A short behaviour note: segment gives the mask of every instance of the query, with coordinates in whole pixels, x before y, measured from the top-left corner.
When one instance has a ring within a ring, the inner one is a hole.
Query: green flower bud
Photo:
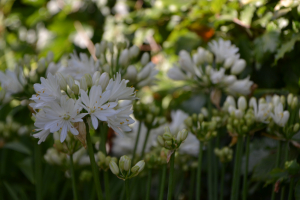
[[[99,159],[99,163],[102,163],[100,164],[105,163],[105,157],[104,153],[100,151],[100,152],[97,153],[98,159]]]
[[[163,139],[169,141],[173,139],[172,133],[171,135],[169,132],[167,132],[163,134]]]
[[[150,58],[149,53],[145,52],[145,54],[144,52],[141,59],[141,63],[143,67],[144,66],[150,61]]]
[[[298,105],[298,98],[296,97],[294,97],[291,105],[292,109],[295,109]]]
[[[242,125],[242,131],[244,132],[248,132],[248,128],[245,124],[243,127]]]
[[[198,121],[201,122],[204,120],[204,116],[201,112],[199,115],[198,113]]]
[[[105,159],[105,165],[108,166],[109,166],[109,164],[112,159],[110,156],[107,156]]]
[[[164,142],[163,137],[159,135],[157,138],[157,140],[158,144],[162,146],[163,147],[164,146]]]
[[[293,96],[294,97],[292,93],[289,93],[287,98],[287,102],[288,106],[291,106],[293,100]]]
[[[188,135],[188,131],[186,129],[182,129],[184,130],[178,132],[177,137],[177,142],[180,143],[184,141],[187,137]]]
[[[196,113],[195,112],[192,116],[192,119],[195,123],[197,121],[197,117],[198,117]]]
[[[83,76],[80,80],[80,89],[84,90],[85,91],[86,91],[88,87],[87,88],[87,84],[85,76]]]
[[[299,131],[300,126],[299,123],[296,123],[293,128],[293,130],[295,133]]]
[[[87,86],[88,88],[92,87],[93,83],[92,78],[90,74],[86,74],[84,75],[86,80]]]
[[[118,175],[119,173],[119,168],[115,161],[112,160],[109,164],[109,166],[113,174]]]
[[[119,166],[121,170],[128,171],[131,167],[131,159],[127,156],[125,155],[121,157],[119,162]]]
[[[184,121],[184,122],[187,127],[192,127],[193,123],[192,125],[192,118],[191,117],[187,117]]]
[[[137,175],[138,172],[140,168],[139,166],[133,166],[131,169],[131,173],[135,175],[133,176]]]
[[[56,76],[58,78],[58,82],[60,86],[60,89],[66,91],[67,89],[67,83],[65,79],[61,73],[57,73]]]
[[[139,168],[138,173],[140,173],[144,168],[145,164],[144,160],[142,160],[138,162],[135,166],[138,166]]]
[[[238,109],[243,111],[246,110],[247,106],[247,102],[245,97],[244,96],[240,96],[242,97],[239,97],[238,102]]]
[[[72,90],[76,96],[77,95],[79,94],[79,86],[76,84],[75,83],[72,87]]]
[[[281,95],[280,99],[280,103],[281,102],[283,106],[285,106],[286,100],[285,96]]]
[[[171,140],[167,140],[169,141],[165,141],[165,146],[164,144],[165,148],[172,148],[172,144],[173,144]]]

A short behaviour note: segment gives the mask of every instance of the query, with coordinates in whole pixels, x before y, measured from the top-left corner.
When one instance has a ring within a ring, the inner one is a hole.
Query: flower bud
[[[278,95],[274,95],[272,98],[272,101],[275,107],[276,106],[280,103],[280,97]]]
[[[173,142],[170,140],[166,141],[165,140],[165,145],[163,145],[167,148],[172,148],[172,146]]]
[[[84,75],[80,80],[80,89],[84,90],[85,91],[86,91],[88,87],[87,86],[86,79]]]
[[[84,75],[86,80],[87,86],[88,88],[92,87],[93,83],[92,78],[90,74],[86,74]]]
[[[100,71],[96,71],[96,73],[95,71],[92,77],[92,81],[94,85],[98,79],[99,79],[101,74]]]
[[[173,67],[170,69],[169,70],[167,73],[167,74],[170,79],[177,80],[185,80],[186,78],[185,74],[181,71],[182,70],[178,68],[174,66],[175,67]]]
[[[146,117],[145,122],[149,124],[152,123],[153,119],[153,115],[151,113],[147,113]]]
[[[201,111],[201,115],[202,113],[204,117],[208,117],[208,111],[206,107],[202,107],[200,113]]]
[[[107,42],[104,40],[103,40],[100,42],[99,53],[102,54],[105,52],[107,46]]]
[[[112,42],[107,42],[107,48],[109,49],[110,53],[113,53],[114,51],[114,47]]]
[[[205,61],[208,63],[212,63],[213,61],[213,56],[211,52],[207,51],[206,50],[205,57]]]
[[[71,87],[74,85],[72,84],[75,84],[74,78],[72,76],[68,75],[66,79],[67,84]]]
[[[149,63],[138,73],[137,78],[138,81],[145,79],[150,75],[151,71],[154,67],[154,64],[151,62]]]
[[[198,113],[198,121],[201,122],[204,120],[204,116],[201,112],[199,115]]]
[[[228,75],[230,76],[225,76],[223,79],[223,83],[227,85],[230,85],[234,83],[237,79],[235,75]]]
[[[139,166],[134,166],[131,168],[131,172],[134,176],[137,175],[140,168]]]
[[[144,160],[142,160],[138,162],[135,166],[138,166],[139,168],[138,173],[140,173],[144,168],[145,164]]]
[[[245,68],[246,67],[246,63],[245,60],[241,59],[240,59],[236,61],[235,62],[232,67],[231,70],[231,74],[237,75],[241,73]]]
[[[298,106],[298,98],[296,97],[294,97],[292,101],[291,108],[294,109]]]
[[[210,75],[210,73],[212,69],[213,68],[209,65],[208,64],[205,68],[205,73],[206,75]]]
[[[59,86],[60,84],[60,89],[66,91],[67,89],[67,83],[65,79],[61,73],[57,73],[56,76],[58,80]]]
[[[109,82],[109,74],[107,72],[103,72],[105,73],[102,73],[99,79],[98,84],[99,85],[101,86],[102,90],[105,90]]]
[[[225,69],[229,69],[233,64],[236,59],[235,56],[230,57],[226,58],[223,66]]]
[[[125,155],[121,157],[119,162],[119,166],[121,170],[128,171],[131,167],[131,159],[127,156]]]
[[[46,68],[45,61],[46,63],[45,58],[41,58],[38,63],[37,72],[39,73],[43,73],[45,70]]]
[[[127,68],[127,70],[126,75],[125,75],[127,79],[131,81],[135,81],[137,77],[137,70],[135,66],[131,65]]]
[[[97,43],[95,45],[95,54],[97,58],[99,58],[101,54],[100,49],[100,45],[101,44]]]
[[[287,98],[287,102],[288,106],[291,106],[293,98],[294,97],[292,93],[289,93],[288,97]]]
[[[282,103],[283,107],[285,107],[286,101],[286,99],[284,95],[281,95],[280,98],[280,102]]]
[[[224,102],[228,102],[228,104],[234,107],[236,107],[236,103],[233,97],[231,96],[227,96],[226,101]]]
[[[171,135],[169,132],[165,132],[162,137],[164,138],[162,139],[169,141],[173,139],[172,133]]]
[[[144,52],[141,59],[141,63],[143,67],[144,66],[149,62],[150,58],[149,53],[145,52],[145,54]]]
[[[129,55],[130,59],[135,58],[138,56],[140,50],[138,49],[140,48],[135,45],[133,45],[133,46],[129,48]]]
[[[188,131],[186,129],[182,129],[184,130],[179,131],[177,135],[177,142],[180,143],[184,141],[187,137],[188,135]]]
[[[187,127],[192,127],[192,118],[191,117],[187,117],[184,121],[184,122]],[[299,113],[300,113],[300,112],[299,111]]]
[[[71,88],[75,95],[78,95],[79,93],[79,86],[77,84],[73,84],[72,88]]]
[[[119,168],[115,161],[112,160],[109,164],[109,166],[113,174],[118,175],[119,173]]]
[[[103,152],[101,152],[101,151],[97,153],[98,159],[99,159],[99,163],[102,163],[100,164],[105,163],[105,158],[106,158]]]
[[[194,69],[192,60],[189,53],[187,51],[183,50],[182,49],[179,53],[179,61],[180,67],[184,70],[189,72],[193,74],[195,73],[195,69]]]
[[[299,123],[296,123],[293,128],[293,130],[295,133],[299,131],[300,126]]]
[[[119,64],[124,67],[128,65],[129,61],[129,53],[128,49],[124,49],[121,53],[119,59]]]
[[[239,97],[238,102],[238,109],[243,111],[246,110],[247,106],[246,98],[244,96],[240,96],[242,97]]]
[[[164,141],[162,137],[162,136],[159,135],[157,138],[157,141],[159,145],[163,147],[164,145]]]
[[[109,164],[112,159],[110,156],[107,156],[105,159],[105,165],[108,166],[109,166]]]

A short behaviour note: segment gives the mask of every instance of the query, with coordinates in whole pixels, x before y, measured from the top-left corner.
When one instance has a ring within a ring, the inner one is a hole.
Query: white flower
[[[23,91],[23,85],[27,84],[23,76],[22,71],[20,71],[19,76],[14,72],[9,70],[5,70],[7,71],[4,73],[0,71],[0,84],[3,89],[7,91],[6,92],[13,94],[16,93]]]
[[[81,94],[81,100],[83,104],[81,104],[84,109],[87,110],[91,117],[92,123],[94,128],[97,129],[98,127],[98,119],[102,121],[107,121],[107,117],[111,116],[117,113],[116,112],[113,108],[118,105],[117,104],[116,102],[107,102],[110,96],[110,91],[108,91],[102,92],[102,90],[101,86],[92,86],[88,96],[87,92],[83,90],[80,90]]]
[[[233,83],[234,84],[229,85],[227,89],[228,93],[232,94],[233,95],[249,95],[251,91],[251,87],[253,84],[253,82],[248,79],[250,79],[249,75],[248,77],[242,80],[238,80]]]
[[[30,99],[34,101],[36,102],[29,105],[34,108],[41,108],[46,105],[50,102],[57,100],[59,101],[61,96],[61,92],[60,87],[58,81],[55,76],[54,76],[50,73],[49,73],[46,79],[42,77],[41,78],[41,84],[36,83],[35,85],[34,83],[34,89],[36,93],[36,94],[31,97]]]
[[[231,74],[237,75],[241,73],[245,68],[246,67],[246,63],[244,59],[240,59],[236,61],[235,62],[232,67],[231,70]]]
[[[130,129],[129,125],[135,122],[134,121],[129,115],[133,113],[132,106],[133,105],[130,105],[119,108],[117,111],[117,114],[114,115],[106,118],[109,120],[107,120],[108,126],[112,128],[117,134],[123,135],[123,132],[126,131],[126,132],[131,131],[131,127]]]
[[[259,122],[267,123],[269,122],[265,120],[268,118],[271,108],[270,104],[261,102],[260,101],[257,105],[257,101],[256,98],[252,97],[249,102],[249,107],[253,107],[254,112],[255,120]]]
[[[210,77],[211,81],[213,84],[217,84],[221,82],[222,82],[222,81],[224,78],[225,73],[225,69],[224,68],[220,68],[220,70],[216,70],[212,68],[211,70],[210,68]]]
[[[279,102],[276,106],[275,104],[274,113],[270,113],[270,115],[276,124],[282,127],[284,127],[288,120],[290,115],[289,111],[283,111],[283,106],[281,102]]]
[[[192,73],[190,74],[195,74],[194,65],[194,64],[189,53],[186,51],[185,50],[181,50],[179,53],[179,63],[181,68],[186,71]]]
[[[127,87],[126,84],[130,81],[123,79],[122,81],[121,78],[121,74],[119,73],[116,74],[115,80],[111,79],[110,80],[107,86],[106,90],[110,90],[111,91],[111,95],[110,96],[109,101],[124,100],[131,100],[136,99],[133,87]]]
[[[174,80],[185,80],[187,78],[185,74],[178,68],[175,66],[173,68],[169,69],[169,71],[167,73],[168,77]]]
[[[235,45],[231,45],[231,42],[229,41],[224,41],[223,39],[219,39],[218,41],[215,40],[209,43],[208,46],[209,46],[211,51],[215,54],[217,64],[222,62],[226,60],[224,59],[231,57],[235,56],[235,55],[239,50]]]
[[[46,123],[45,123],[44,119],[36,118],[36,122],[35,124],[39,127],[37,124],[41,122],[46,124],[44,126],[44,130],[50,129],[50,132],[54,133],[55,132],[61,129],[61,133],[60,140],[62,142],[64,141],[67,135],[68,130],[69,131],[74,135],[78,135],[78,131],[74,127],[72,123],[76,122],[80,122],[84,120],[81,119],[88,113],[80,113],[81,109],[82,109],[80,105],[80,100],[74,101],[73,99],[69,99],[67,100],[65,96],[61,96],[60,104],[55,101],[49,103],[48,106],[43,108],[44,114],[45,112]]]
[[[244,96],[240,96],[242,97],[239,97],[238,102],[238,108],[243,111],[245,111],[247,107],[247,105],[246,98]]]

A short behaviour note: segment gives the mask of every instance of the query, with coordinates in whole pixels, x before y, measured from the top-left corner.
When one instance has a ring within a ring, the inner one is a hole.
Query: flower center
[[[66,120],[70,119],[70,115],[66,115],[66,113],[63,117],[64,120]]]

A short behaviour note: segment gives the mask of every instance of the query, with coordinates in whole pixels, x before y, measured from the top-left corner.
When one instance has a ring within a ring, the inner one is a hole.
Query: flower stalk
[[[126,200],[130,200],[130,195],[129,184],[129,180],[125,180],[124,182],[125,186],[125,192]]]
[[[250,137],[249,135],[245,137],[247,138],[246,141],[246,150],[245,154],[246,152],[245,158],[246,156],[245,165],[244,177],[243,182],[243,200],[246,200],[247,199],[248,187],[248,168],[249,158],[250,148],[249,150],[250,142]]]
[[[174,178],[174,169],[175,155],[175,151],[174,151],[171,156],[170,161],[169,177],[168,189],[168,193],[167,200],[172,200],[173,193],[174,183],[173,184]]]
[[[36,193],[36,199],[38,200],[42,200],[42,165],[41,146],[39,144],[35,143],[35,175]]]
[[[72,185],[73,194],[74,200],[78,200],[78,198],[76,188],[75,172],[74,169],[73,154],[70,154],[70,169],[71,173]]]
[[[152,175],[152,169],[150,169],[152,168],[148,169],[148,176],[147,185],[146,196],[146,200],[149,200],[150,198],[151,183]]]
[[[148,138],[149,138],[150,132],[151,129],[147,127],[147,131],[143,146],[143,148],[141,154],[141,158],[143,158],[146,146]]]
[[[132,159],[134,162],[135,158],[136,152],[139,139],[141,130],[142,122],[140,121],[139,123],[137,135],[134,148],[133,153],[133,157]]]
[[[281,151],[281,143],[282,143],[279,139],[278,142],[276,154],[276,166],[275,166],[276,168],[279,167],[280,163]],[[275,200],[275,193],[274,188],[275,190],[275,184],[273,184],[272,191],[272,193],[271,200]]]
[[[162,169],[161,178],[160,185],[159,194],[159,198],[157,199],[162,200],[163,200],[164,194],[165,183],[166,177],[167,165],[163,165]]]
[[[200,200],[201,192],[201,175],[202,165],[203,149],[203,143],[201,142],[199,142],[199,153],[198,157],[197,174],[196,191],[196,200]]]

